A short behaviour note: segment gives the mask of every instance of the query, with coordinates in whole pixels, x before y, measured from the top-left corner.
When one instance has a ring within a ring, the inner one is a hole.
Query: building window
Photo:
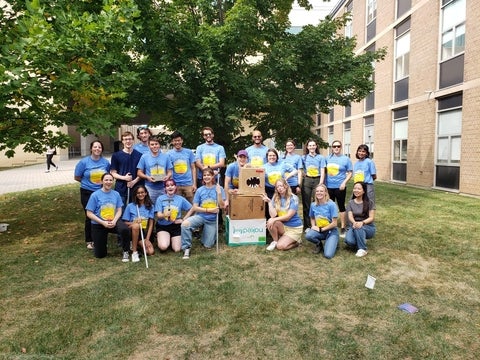
[[[411,0],[397,0],[397,13],[396,17],[397,19],[399,18],[409,10],[410,10],[411,6]]]
[[[345,106],[344,109],[344,114],[345,118],[346,118],[351,116],[351,105],[347,106]]]
[[[453,0],[451,1],[445,1],[446,5],[442,9],[442,48],[441,55],[442,61],[450,58],[464,52],[465,48],[465,30],[466,8],[466,0]]]
[[[398,181],[407,181],[407,157],[408,135],[408,108],[403,108],[393,111],[393,144],[392,179]]]
[[[353,1],[350,1],[346,6],[345,8],[345,12],[350,13],[350,19],[346,22],[345,27],[345,37],[350,38],[354,36],[353,31]]]
[[[364,144],[368,145],[371,157],[372,159],[374,156],[374,116],[369,116],[364,118]]]
[[[344,123],[343,140],[343,146],[344,154],[349,157],[350,157],[351,151],[351,123],[352,122],[348,121]]]
[[[377,7],[377,1],[375,0],[366,0],[367,2],[367,24],[368,24],[373,21],[376,17]]]
[[[461,153],[462,110],[462,93],[456,95],[441,99],[438,102],[437,144],[436,169],[436,173],[435,186],[444,188],[459,189],[459,181]]]
[[[396,37],[395,42],[395,82],[406,77],[409,75],[409,64],[410,42],[410,19],[409,19],[396,27],[395,32]]]
[[[316,126],[320,126],[321,124],[321,115],[322,114],[318,113],[316,115]]]
[[[334,138],[334,129],[333,125],[329,126],[328,127],[328,143],[331,144],[332,144],[335,139]]]

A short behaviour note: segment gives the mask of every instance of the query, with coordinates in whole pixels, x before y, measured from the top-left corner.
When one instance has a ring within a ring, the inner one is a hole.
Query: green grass
[[[109,239],[109,257],[97,260],[85,247],[83,236],[83,219],[78,190],[75,185],[1,196],[1,222],[10,223],[9,231],[0,235],[2,258],[0,265],[0,358],[5,359],[314,359],[473,359],[479,358],[480,308],[480,238],[476,232],[480,221],[479,200],[454,194],[381,183],[377,183],[377,236],[369,242],[369,255],[359,260],[341,244],[336,256],[331,260],[311,254],[313,246],[307,243],[292,251],[267,253],[262,246],[228,247],[222,242],[219,253],[204,250],[195,242],[190,260],[182,260],[181,255],[168,252],[149,257],[149,269],[144,262],[122,264],[114,235]],[[396,309],[402,302],[410,302],[419,308],[419,312],[411,315]],[[377,280],[374,290],[364,288],[367,273],[375,276]]]

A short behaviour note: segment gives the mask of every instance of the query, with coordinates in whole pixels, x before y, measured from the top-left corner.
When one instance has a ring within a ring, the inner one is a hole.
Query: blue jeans
[[[346,232],[345,243],[349,246],[354,248],[359,249],[367,250],[366,240],[374,237],[376,230],[375,224],[367,224],[358,229],[354,229],[351,225]]]
[[[305,236],[306,240],[307,240],[317,245],[323,240],[325,240],[324,249],[324,257],[330,259],[334,257],[337,248],[339,237],[338,228],[333,229],[325,232],[320,232],[310,229],[309,228]]]
[[[202,244],[207,248],[212,248],[215,243],[217,235],[217,230],[216,221],[209,221],[202,217],[203,216],[195,215],[194,216],[187,218],[181,226],[181,240],[182,244],[181,248],[184,250],[191,247],[192,241],[192,232],[196,229],[203,225],[203,228],[201,240]]]

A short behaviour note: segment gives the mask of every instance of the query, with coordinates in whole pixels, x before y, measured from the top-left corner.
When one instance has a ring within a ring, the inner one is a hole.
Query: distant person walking
[[[58,170],[58,166],[53,163],[53,156],[56,155],[56,150],[53,146],[53,149],[49,144],[46,149],[46,158],[47,170],[45,171],[46,173],[50,172],[50,167],[52,166],[57,170]]]

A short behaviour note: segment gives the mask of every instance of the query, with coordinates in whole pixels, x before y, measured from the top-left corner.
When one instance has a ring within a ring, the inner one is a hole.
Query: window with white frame
[[[350,13],[350,17],[346,23],[345,26],[345,37],[349,38],[353,37],[353,1],[350,1],[346,6],[344,11]]]
[[[369,147],[369,151],[372,159],[374,156],[374,116],[372,115],[373,116],[368,116],[364,118],[364,144],[365,144]]]
[[[374,20],[376,17],[377,5],[377,1],[375,0],[366,0],[367,2],[367,24]]]
[[[437,164],[447,165],[460,164],[461,146],[462,111],[462,109],[454,109],[441,112],[438,113],[437,156]]]
[[[408,134],[408,118],[399,118],[394,120],[393,133],[393,162],[407,162],[407,156]]]
[[[410,42],[410,33],[409,29],[403,33],[398,35],[395,40],[395,81],[401,80],[409,75],[409,64]]]
[[[328,126],[328,143],[331,144],[334,140],[334,129],[333,124],[332,126]]]
[[[444,1],[444,5],[442,9],[442,47],[441,56],[442,60],[446,60],[465,51],[465,30],[466,8],[466,0],[452,0],[450,1]]]
[[[349,121],[344,123],[343,142],[343,150],[345,155],[350,156],[351,150],[351,122]]]

